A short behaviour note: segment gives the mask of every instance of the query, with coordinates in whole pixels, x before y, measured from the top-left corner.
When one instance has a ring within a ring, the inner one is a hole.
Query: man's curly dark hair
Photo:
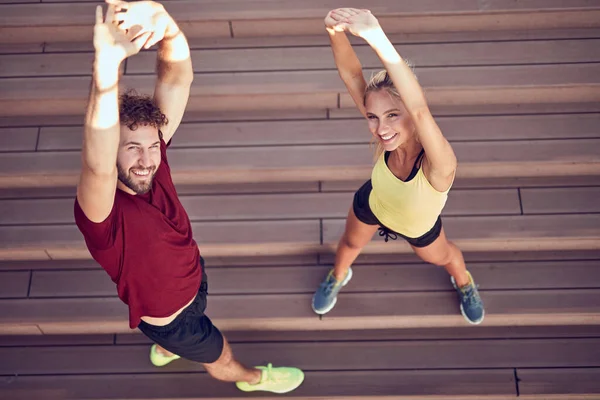
[[[132,130],[136,130],[138,126],[148,125],[159,129],[159,137],[162,139],[161,127],[167,124],[167,117],[164,115],[151,97],[147,95],[139,95],[135,90],[131,89],[120,95],[119,102],[120,103],[119,110],[120,123],[127,126]]]

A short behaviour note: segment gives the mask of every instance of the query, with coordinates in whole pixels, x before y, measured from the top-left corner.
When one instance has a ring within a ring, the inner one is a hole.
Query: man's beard
[[[143,183],[137,183],[133,180],[135,175],[131,170],[127,172],[118,165],[117,164],[118,172],[118,179],[126,186],[137,194],[141,195],[145,194],[150,191],[156,170],[154,167],[151,169],[149,175],[146,177],[147,181]]]

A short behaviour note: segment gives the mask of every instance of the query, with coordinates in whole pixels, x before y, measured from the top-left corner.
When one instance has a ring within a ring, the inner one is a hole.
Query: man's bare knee
[[[218,370],[222,368],[227,367],[234,360],[232,351],[228,343],[225,340],[221,354],[217,360],[212,363],[207,363],[203,364],[208,373],[212,376],[217,378],[219,377],[214,375],[217,374],[218,376]]]

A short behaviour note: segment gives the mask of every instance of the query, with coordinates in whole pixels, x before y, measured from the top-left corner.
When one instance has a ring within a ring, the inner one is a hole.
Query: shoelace
[[[464,288],[460,289],[463,295],[463,298],[465,302],[468,306],[470,306],[480,301],[480,297],[476,289],[478,289],[478,285],[474,286],[472,283],[470,284]]]
[[[264,371],[264,379],[260,381],[262,382],[260,383],[265,382],[277,383],[278,381],[277,377],[275,375],[272,370],[272,363],[268,363],[267,368],[267,369],[262,371]]]
[[[333,271],[331,271],[328,275],[326,279],[321,285],[323,287],[324,291],[327,295],[330,294],[336,285],[337,281],[333,275]]]
[[[398,236],[395,232],[393,232],[386,228],[380,227],[378,232],[379,236],[383,236],[386,243],[389,239],[393,240],[397,240]]]

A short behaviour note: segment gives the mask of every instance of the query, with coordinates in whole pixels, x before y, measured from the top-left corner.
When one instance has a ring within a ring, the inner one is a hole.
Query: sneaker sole
[[[319,315],[323,315],[327,313],[333,309],[337,302],[337,295],[334,299],[334,300],[330,306],[323,310],[319,311],[316,310],[314,304],[314,300],[311,304],[312,308],[315,313]],[[352,269],[350,267],[348,275],[347,276],[342,283],[342,287],[346,286],[346,285],[351,279],[353,275]]]

